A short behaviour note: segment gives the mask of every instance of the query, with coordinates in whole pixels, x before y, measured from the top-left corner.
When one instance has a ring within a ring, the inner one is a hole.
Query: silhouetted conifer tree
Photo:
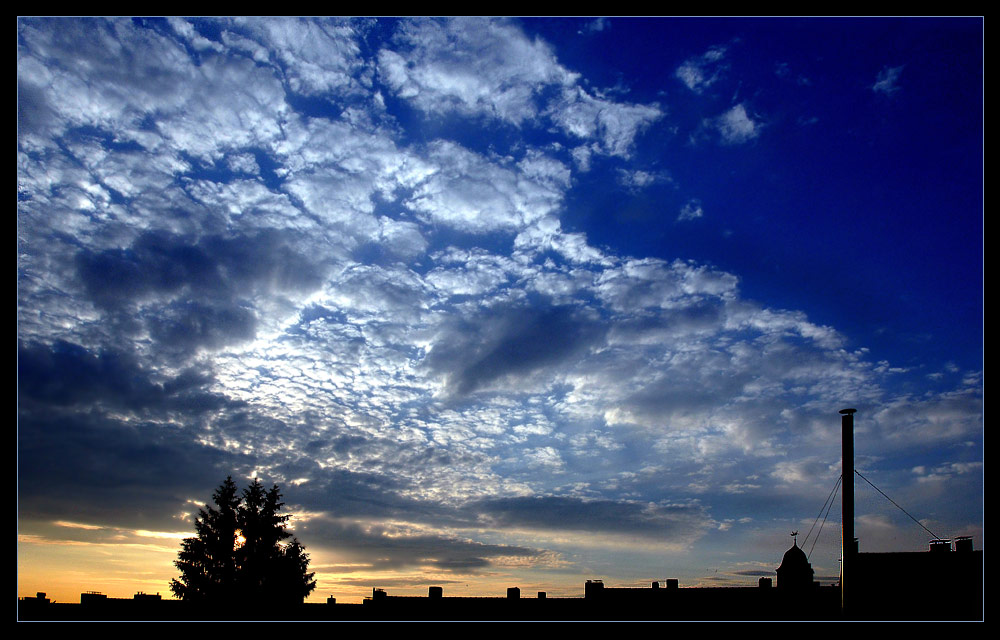
[[[277,485],[266,491],[256,478],[238,497],[236,484],[228,477],[212,496],[217,509],[207,505],[200,512],[195,524],[197,537],[185,539],[175,565],[181,572],[181,576],[171,582],[171,589],[177,597],[187,601],[211,603],[229,601],[243,603],[300,604],[315,587],[314,573],[308,572],[309,559],[298,539],[285,542],[292,535],[285,529],[289,516],[279,514],[282,507],[281,494]]]

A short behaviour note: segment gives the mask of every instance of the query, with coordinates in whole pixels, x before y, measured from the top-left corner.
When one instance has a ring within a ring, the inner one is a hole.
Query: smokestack
[[[839,411],[842,416],[842,538],[841,583],[842,609],[847,610],[848,598],[849,567],[853,564],[855,548],[854,515],[854,423],[853,415],[857,409],[850,408]]]

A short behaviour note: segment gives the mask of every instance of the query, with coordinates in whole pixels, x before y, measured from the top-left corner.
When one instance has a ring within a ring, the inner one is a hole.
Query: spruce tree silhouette
[[[237,497],[237,487],[231,477],[227,478],[213,494],[214,507],[207,505],[200,511],[195,523],[197,537],[184,539],[175,565],[181,572],[181,576],[171,581],[170,587],[175,595],[185,601],[208,604],[225,603],[239,603],[243,606],[257,604],[287,606],[300,604],[315,587],[314,573],[308,572],[309,559],[303,546],[285,529],[289,516],[278,514],[284,505],[278,485],[266,491],[257,478]]]

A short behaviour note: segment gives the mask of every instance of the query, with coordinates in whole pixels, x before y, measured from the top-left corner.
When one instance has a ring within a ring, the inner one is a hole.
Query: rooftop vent
[[[930,541],[929,546],[929,550],[932,552],[951,552],[951,539],[935,539]]]

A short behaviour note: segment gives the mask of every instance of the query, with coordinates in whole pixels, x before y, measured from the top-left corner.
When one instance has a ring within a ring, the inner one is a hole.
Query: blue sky
[[[180,538],[193,532],[192,514],[227,474],[281,484],[320,583],[315,596],[355,600],[375,586],[416,594],[437,583],[449,593],[497,594],[507,585],[578,596],[587,577],[634,585],[675,576],[684,584],[751,584],[777,567],[792,529],[807,530],[839,475],[839,408],[857,406],[857,467],[939,536],[973,535],[981,547],[983,523],[983,43],[981,19],[264,19],[19,19],[18,26],[18,381],[19,588],[31,593],[56,580],[49,568],[72,564],[81,588],[165,591]],[[858,485],[858,530],[863,550],[921,550],[927,533]],[[810,559],[823,579],[837,576],[839,538],[829,522]]]

